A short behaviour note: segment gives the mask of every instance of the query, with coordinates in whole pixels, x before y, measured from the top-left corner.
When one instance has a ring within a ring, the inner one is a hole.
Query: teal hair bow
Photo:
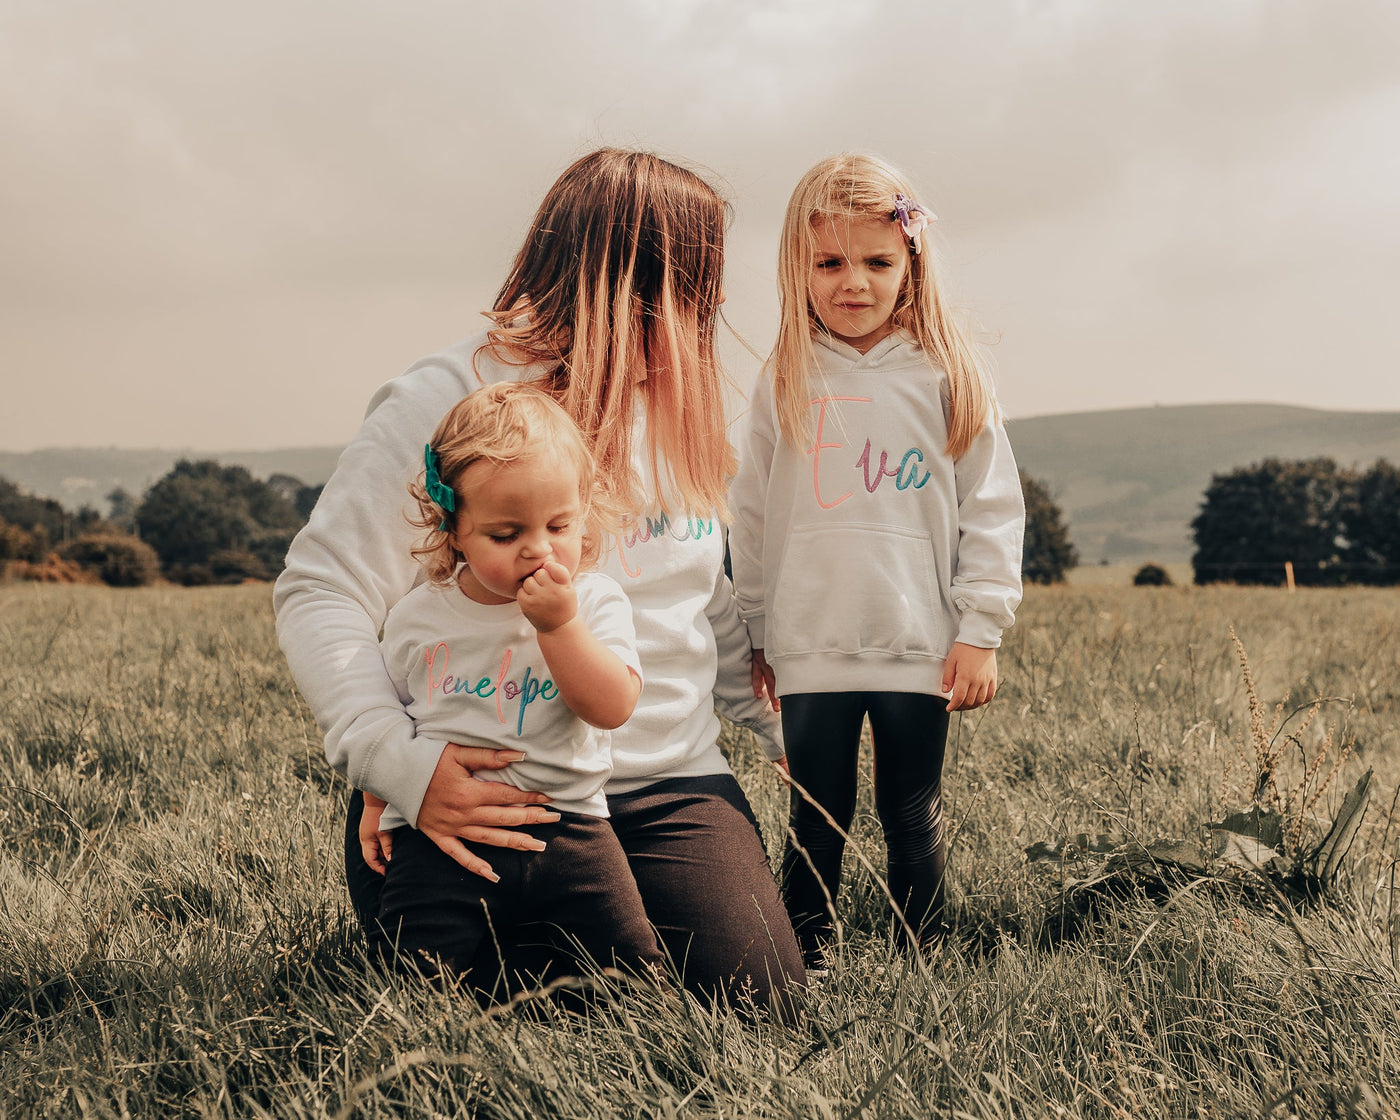
[[[443,482],[440,475],[441,456],[432,449],[431,444],[425,444],[424,458],[425,468],[425,489],[429,498],[443,510],[445,515],[438,527],[439,531],[448,531],[449,526],[447,515],[455,512],[455,494],[451,487]]]

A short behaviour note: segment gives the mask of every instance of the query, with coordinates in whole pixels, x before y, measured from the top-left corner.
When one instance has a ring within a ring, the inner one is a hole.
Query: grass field
[[[951,944],[927,967],[891,947],[877,870],[883,857],[866,778],[842,900],[845,939],[838,963],[798,1024],[779,1026],[661,992],[633,991],[584,1016],[542,1001],[490,1015],[454,995],[365,968],[344,891],[339,851],[344,785],[325,766],[315,725],[293,690],[274,639],[268,588],[131,591],[15,584],[0,586],[0,768],[0,1116],[197,1116],[1058,1117],[1395,1116],[1400,1093],[1400,896],[1394,892],[1400,835],[1400,601],[1395,592],[1154,588],[1090,583],[1031,592],[1000,659],[1005,684],[993,705],[955,721],[946,770],[952,834]],[[1315,841],[1365,769],[1374,768],[1371,803],[1340,877],[1320,902],[1287,894],[1257,871],[1210,875],[1118,874],[1077,861],[1027,863],[1024,849],[1078,837],[1208,840],[1204,825],[1248,804],[1257,773],[1249,712],[1230,625],[1247,649],[1266,724],[1317,697],[1330,698],[1300,736],[1301,713],[1273,737],[1290,814],[1303,816],[1298,847]],[[730,735],[731,757],[772,846],[784,833],[784,794],[745,738]],[[1352,753],[1314,801],[1332,762],[1306,770],[1324,742]]]

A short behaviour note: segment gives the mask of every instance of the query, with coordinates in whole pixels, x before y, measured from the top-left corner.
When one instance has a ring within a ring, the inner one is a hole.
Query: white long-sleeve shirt
[[[954,642],[995,649],[1021,598],[1020,570],[1024,509],[1018,473],[1003,427],[992,419],[956,462],[945,455],[947,380],[905,334],[896,331],[863,354],[837,339],[814,335],[816,367],[811,378],[811,438],[805,449],[795,450],[781,437],[769,377],[759,379],[740,443],[740,470],[732,485],[730,546],[739,611],[775,673],[778,694],[870,690],[941,694],[944,660]]]
[[[380,653],[378,634],[389,609],[423,579],[421,568],[410,553],[418,532],[407,523],[408,486],[421,467],[424,445],[448,408],[487,382],[538,379],[546,367],[506,365],[482,351],[484,332],[419,361],[374,394],[358,433],[343,453],[309,520],[292,545],[274,592],[278,637],[296,682],[318,720],[329,762],[353,784],[390,801],[413,823],[445,743],[415,738],[415,724],[403,707]],[[617,541],[600,569],[621,584],[632,606],[644,686],[635,713],[612,737],[613,773],[606,791],[624,793],[667,778],[729,772],[719,747],[716,706],[736,722],[753,728],[769,758],[782,756],[779,721],[751,694],[747,636],[722,567],[723,529],[714,518],[674,518],[653,510]]]

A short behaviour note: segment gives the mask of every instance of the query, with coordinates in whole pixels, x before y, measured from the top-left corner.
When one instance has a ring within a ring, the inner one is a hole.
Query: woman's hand
[[[473,771],[499,769],[525,757],[522,752],[449,744],[443,751],[421,803],[416,827],[465,869],[495,882],[499,879],[487,862],[468,849],[464,842],[539,852],[545,843],[515,830],[523,825],[557,821],[560,814],[546,807],[548,797],[538,792],[521,790],[506,782],[481,781],[473,776]]]
[[[942,683],[943,690],[949,692],[947,710],[951,712],[976,708],[989,702],[995,694],[998,681],[995,651],[955,642],[946,660]]]

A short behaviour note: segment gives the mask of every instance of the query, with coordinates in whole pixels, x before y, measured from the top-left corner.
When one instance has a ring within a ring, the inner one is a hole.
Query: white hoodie
[[[410,551],[418,536],[406,519],[409,484],[421,470],[424,446],[444,414],[462,397],[487,383],[539,378],[546,367],[505,365],[481,350],[484,332],[414,364],[374,394],[360,430],[344,451],[307,524],[293,542],[274,594],[279,639],[295,679],[324,733],[327,758],[354,786],[383,797],[413,823],[446,742],[418,737],[381,657],[378,637],[387,612],[424,577]],[[663,779],[730,772],[717,743],[719,724],[714,708],[756,732],[768,758],[782,757],[780,726],[750,690],[748,638],[722,570],[723,529],[715,519],[678,519],[654,512],[618,542],[599,569],[619,582],[631,603],[645,685],[632,719],[612,734],[613,775],[606,792],[626,793]],[[645,446],[639,431],[633,445]]]
[[[995,649],[1021,598],[1020,570],[1024,508],[1018,473],[1003,427],[992,419],[956,462],[945,455],[947,380],[903,332],[895,332],[863,354],[837,339],[814,334],[816,365],[811,381],[811,443],[797,452],[782,439],[768,377],[759,379],[739,447],[741,463],[731,491],[730,545],[737,599],[755,648],[762,648],[775,673],[778,694],[869,690],[947,695],[941,684],[944,660],[954,642]]]

